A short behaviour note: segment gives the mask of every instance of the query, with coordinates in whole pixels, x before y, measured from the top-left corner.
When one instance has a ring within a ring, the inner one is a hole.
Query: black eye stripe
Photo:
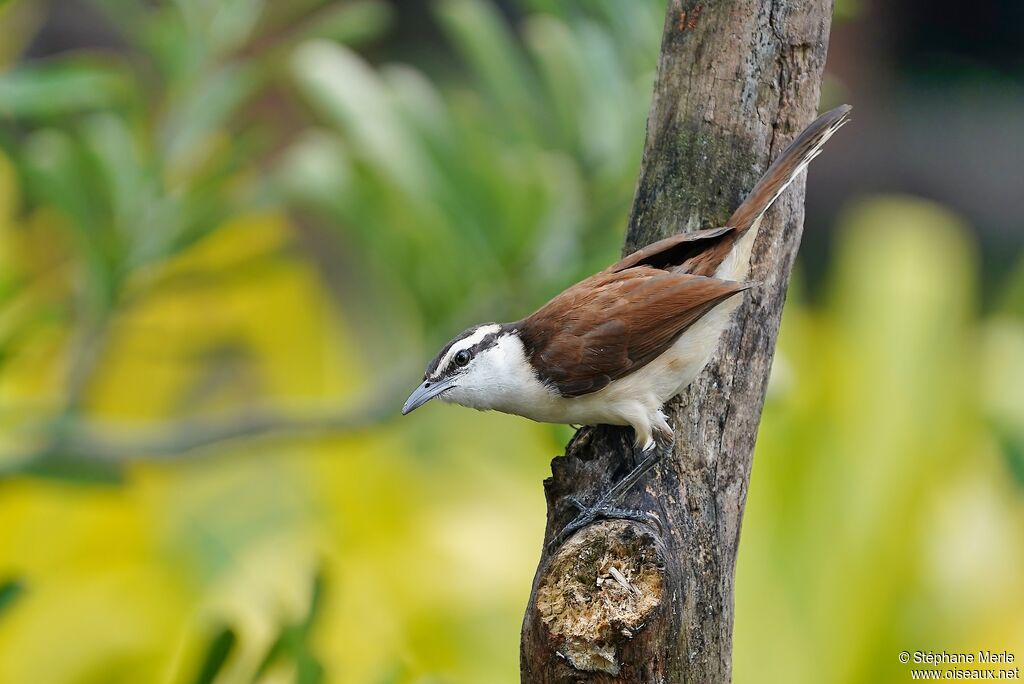
[[[453,345],[478,331],[479,326],[467,330],[446,344],[426,368],[425,378],[438,376],[450,369],[459,367],[455,362],[454,355],[443,370],[439,365]],[[470,354],[470,359],[474,358],[477,354],[497,344],[499,337],[513,329],[512,324],[504,324],[496,331],[486,335],[472,347],[464,350]]]

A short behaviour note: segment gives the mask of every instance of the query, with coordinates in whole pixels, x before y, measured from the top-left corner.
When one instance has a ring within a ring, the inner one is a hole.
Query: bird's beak
[[[444,379],[437,381],[426,380],[414,390],[405,403],[402,409],[402,415],[406,415],[446,390],[451,388],[455,383],[453,379]]]

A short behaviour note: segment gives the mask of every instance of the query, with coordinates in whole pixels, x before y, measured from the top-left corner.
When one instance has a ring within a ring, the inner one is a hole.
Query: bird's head
[[[510,347],[517,346],[512,341],[517,333],[511,327],[495,323],[488,323],[469,328],[444,346],[427,367],[423,381],[417,389],[412,392],[402,409],[402,415],[408,414],[434,397],[450,402],[481,409],[492,408],[495,400],[507,385],[507,376],[514,370],[509,367],[510,362],[515,362],[522,354],[510,354]]]

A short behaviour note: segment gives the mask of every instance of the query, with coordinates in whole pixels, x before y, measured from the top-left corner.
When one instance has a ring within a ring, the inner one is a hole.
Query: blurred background
[[[518,682],[518,632],[543,534],[542,481],[570,430],[438,404],[401,420],[397,411],[438,345],[472,321],[514,319],[617,256],[637,174],[665,0],[291,0],[6,0],[0,11],[0,683]],[[899,650],[1007,650],[1024,659],[1024,90],[1024,4],[1011,0],[959,3],[952,0],[838,0],[821,110],[850,101],[855,117],[809,174],[805,241],[789,296],[757,449],[739,557],[735,641],[736,682],[903,682]]]

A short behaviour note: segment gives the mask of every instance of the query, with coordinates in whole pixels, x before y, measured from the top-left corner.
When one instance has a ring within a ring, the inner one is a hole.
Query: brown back
[[[647,266],[639,266],[620,272],[601,272],[569,288],[522,322],[518,327],[528,356],[544,381],[556,387],[561,395],[574,397],[593,392],[642,367],[662,354],[684,332],[717,304],[748,288],[749,284],[668,272]]]

